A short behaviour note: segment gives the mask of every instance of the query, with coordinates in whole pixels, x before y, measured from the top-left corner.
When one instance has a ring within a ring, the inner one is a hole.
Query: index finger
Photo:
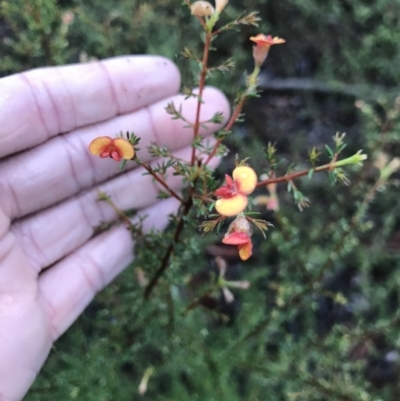
[[[64,133],[80,127],[109,119],[118,115],[131,112],[173,95],[178,92],[180,84],[180,75],[176,66],[168,59],[157,56],[125,56],[93,63],[58,67],[50,67],[38,69],[0,79],[0,157],[35,146],[60,133]]]

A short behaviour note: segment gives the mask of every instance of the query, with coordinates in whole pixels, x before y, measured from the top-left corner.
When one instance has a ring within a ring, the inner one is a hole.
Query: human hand
[[[157,189],[150,176],[142,176],[142,171],[129,161],[124,172],[120,172],[118,163],[110,159],[104,160],[90,156],[87,146],[95,137],[133,131],[141,138],[139,155],[141,159],[149,159],[146,147],[153,141],[167,146],[181,157],[189,159],[192,133],[181,121],[172,119],[163,109],[172,99],[177,107],[183,102],[183,113],[187,119],[194,120],[197,99],[185,100],[177,94],[180,83],[179,72],[171,62],[161,57],[139,56],[117,58],[90,64],[40,69],[0,79],[0,401],[18,401],[25,395],[45,360],[54,341],[65,332],[98,292],[119,274],[132,260],[132,239],[125,227],[119,226],[94,237],[94,229],[101,221],[110,222],[118,218],[110,206],[97,201],[98,191],[106,192],[121,209],[139,209],[146,215],[145,228],[165,228],[169,214],[177,210],[177,201],[170,199],[156,203]],[[217,110],[228,116],[229,106],[224,96],[217,90],[208,87],[203,96],[201,121],[209,120]],[[220,127],[214,123],[209,129],[201,128],[202,135],[208,135]],[[179,191],[181,184],[176,178],[168,181],[172,188]]]

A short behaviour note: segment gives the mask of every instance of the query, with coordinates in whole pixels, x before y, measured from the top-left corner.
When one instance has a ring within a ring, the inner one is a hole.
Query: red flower
[[[252,255],[252,245],[251,238],[246,233],[242,232],[235,232],[226,235],[222,241],[224,244],[233,245],[237,245],[239,253],[240,258],[245,261]]]
[[[128,140],[121,138],[117,138],[113,139],[107,136],[103,136],[95,139],[90,143],[89,148],[90,153],[96,156],[103,158],[109,157],[117,161],[121,161],[121,159],[131,160],[134,157],[135,151],[132,144]]]
[[[242,260],[247,260],[252,254],[252,244],[251,240],[252,230],[252,226],[244,216],[240,215],[231,223],[226,234],[222,241],[225,244],[238,246],[239,255]]]

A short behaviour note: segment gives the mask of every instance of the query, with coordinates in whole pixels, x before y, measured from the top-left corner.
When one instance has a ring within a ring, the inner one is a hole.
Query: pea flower
[[[257,34],[259,35],[250,38],[250,40],[256,43],[253,49],[253,56],[255,63],[258,67],[262,65],[266,58],[269,52],[269,50],[272,45],[281,44],[286,42],[286,40],[278,37],[272,37],[271,35]]]
[[[239,215],[230,225],[227,232],[223,238],[222,243],[229,245],[237,245],[239,253],[239,257],[244,261],[250,258],[252,254],[252,241],[251,243],[252,227],[248,220],[243,215]]]
[[[103,158],[109,157],[117,161],[121,161],[121,159],[131,160],[134,157],[135,151],[132,144],[127,140],[123,138],[113,138],[106,136],[95,138],[90,144],[89,149],[90,153],[96,156]]]
[[[231,216],[235,216],[242,212],[247,207],[248,201],[247,196],[253,192],[257,183],[257,175],[253,169],[247,166],[239,166],[233,170],[232,177],[228,175],[225,176],[225,185],[216,190],[214,194],[220,198],[216,201],[215,208],[220,215],[228,217]]]

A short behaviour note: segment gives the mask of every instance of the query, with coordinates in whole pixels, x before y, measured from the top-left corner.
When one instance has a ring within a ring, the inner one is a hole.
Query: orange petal
[[[231,216],[235,216],[243,211],[247,207],[248,201],[246,196],[238,194],[230,198],[224,199],[218,199],[215,204],[215,208],[218,213],[222,216],[230,217]]]
[[[251,241],[250,241],[246,243],[246,244],[238,246],[239,252],[239,257],[244,261],[248,259],[249,259],[252,254],[252,245]]]
[[[257,182],[257,176],[255,172],[251,167],[245,166],[241,166],[234,169],[232,174],[233,178],[237,184],[240,192],[247,195],[253,192],[256,186]]]
[[[278,37],[274,37],[273,40],[273,44],[282,44],[286,42],[286,40],[282,38]]]
[[[250,40],[254,42],[259,46],[265,47],[269,47],[272,45],[285,43],[286,41],[287,40],[277,37],[273,37],[270,35],[258,34],[258,35],[254,37],[250,37]]]
[[[107,136],[103,136],[105,137],[99,137],[95,139],[90,143],[89,148],[90,153],[96,156],[100,155],[113,141],[113,139]]]
[[[133,158],[135,153],[132,145],[128,140],[121,138],[117,138],[113,140],[113,144],[118,151],[119,151],[120,155],[123,159],[129,160]]]

